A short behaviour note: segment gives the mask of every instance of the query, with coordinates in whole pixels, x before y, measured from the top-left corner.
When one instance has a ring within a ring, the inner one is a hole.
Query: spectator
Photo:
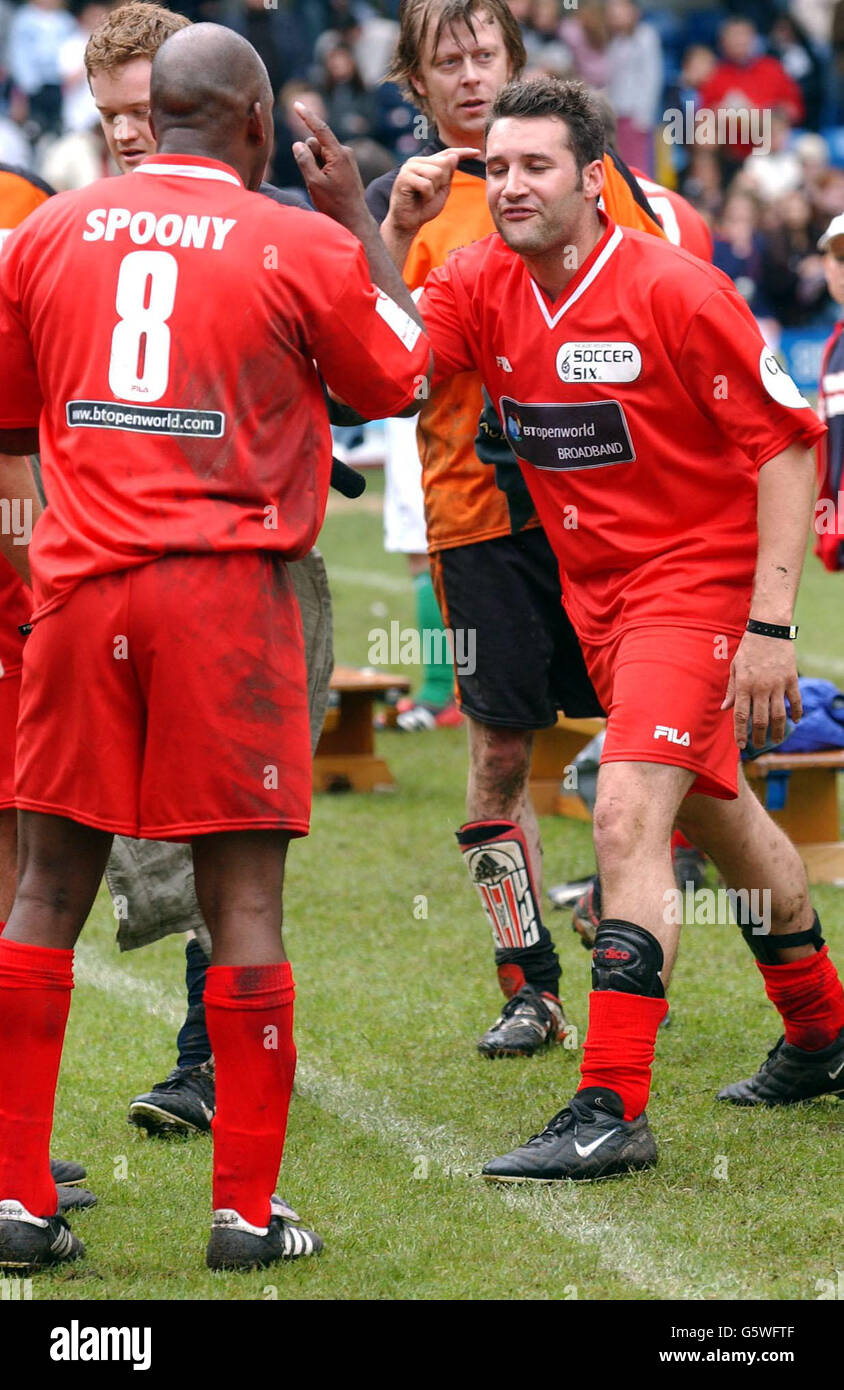
[[[811,132],[804,132],[794,142],[794,148],[801,165],[801,182],[815,206],[817,191],[828,176],[830,159],[828,143],[821,135]]]
[[[681,190],[684,196],[711,221],[720,213],[723,202],[723,183],[720,163],[715,150],[702,146],[692,145],[689,149],[689,160],[683,178]]]
[[[688,99],[693,102],[696,110],[701,104],[701,90],[715,71],[718,61],[715,52],[705,45],[695,44],[686,49],[683,55],[678,85],[678,105],[682,106]]]
[[[769,53],[779,60],[784,70],[800,88],[803,100],[805,123],[811,128],[816,128],[821,124],[824,102],[825,73],[823,64],[809,36],[792,15],[781,15],[775,22],[768,35]]]
[[[37,133],[61,131],[62,105],[61,71],[59,65],[59,53],[63,42],[75,33],[75,22],[63,6],[63,0],[28,0],[15,14],[10,25],[8,49],[8,64],[12,81],[27,98],[29,115]]]
[[[89,131],[95,123],[99,125],[99,116],[90,89],[84,64],[84,52],[90,35],[107,18],[110,6],[103,0],[87,0],[79,11],[75,30],[61,45],[58,55],[58,66],[62,81],[63,98],[62,103],[62,124],[64,132]],[[83,183],[72,183],[69,187],[83,187]],[[48,178],[48,182],[58,189],[58,185]]]
[[[107,148],[99,119],[95,114],[95,123],[87,129],[71,130],[50,145],[41,163],[41,176],[58,192],[68,191],[84,187],[97,180],[115,173]]]
[[[7,114],[0,117],[0,162],[29,170],[33,168],[32,150],[23,129],[27,116],[28,108],[26,100],[22,93],[13,93]]]
[[[770,203],[801,188],[803,184],[803,167],[796,149],[790,146],[791,126],[786,113],[777,110],[771,113],[770,150],[765,152],[760,149],[754,150],[745,162],[742,169],[742,187],[754,192],[764,203]]]
[[[828,570],[834,572],[844,570],[844,535],[840,534],[841,521],[839,504],[844,485],[844,391],[840,388],[844,377],[844,326],[840,317],[824,349],[819,394],[819,412],[827,424],[828,433],[821,446],[820,455],[821,475],[820,498],[832,503],[832,510],[837,519],[837,526],[822,529],[816,525],[814,551]],[[838,306],[844,305],[844,215],[834,217],[818,243],[823,254],[828,293]]]
[[[826,285],[823,257],[815,249],[826,222],[817,220],[808,199],[802,191],[795,191],[780,200],[778,209],[779,225],[767,235],[760,292],[765,303],[784,327],[803,327],[829,308],[830,302]]]
[[[307,30],[292,9],[269,7],[261,0],[238,0],[237,4],[226,14],[225,21],[255,47],[265,64],[273,90],[277,92],[288,79],[304,76],[310,56],[312,45]]]
[[[633,0],[607,0],[606,17],[609,40],[607,47],[608,80],[607,93],[617,116],[618,128],[618,152],[626,162],[639,168],[649,175],[653,174],[654,156],[654,128],[660,114],[660,103],[663,85],[663,65],[660,39],[655,29],[642,20],[640,8]]]
[[[755,199],[749,194],[735,192],[728,197],[716,226],[714,240],[713,264],[727,274],[758,318],[761,313],[767,313],[767,306],[763,303],[760,291],[764,270],[764,242],[758,226],[759,214]]]
[[[721,28],[720,41],[723,58],[701,90],[701,106],[715,112],[737,111],[746,114],[745,119],[728,124],[726,133],[729,138],[721,149],[731,175],[754,149],[750,137],[753,128],[750,113],[756,111],[770,111],[775,107],[782,107],[792,124],[799,124],[805,115],[801,90],[775,57],[759,54],[760,38],[753,24],[741,17],[727,20]]]
[[[572,55],[560,37],[561,0],[534,0],[530,13],[530,22],[523,32],[527,58],[525,72],[527,76],[545,74],[564,78],[572,75],[573,67]]]
[[[676,80],[668,88],[666,95],[666,111],[678,111],[683,115],[685,129],[688,113],[696,111],[700,104],[700,90],[717,65],[716,54],[709,48],[698,43],[688,47],[683,54],[681,68]],[[671,158],[676,172],[682,182],[686,179],[692,158],[692,144],[688,142],[681,144],[672,144],[671,149]]]
[[[309,138],[310,132],[300,119],[294,108],[294,102],[301,101],[323,120],[328,120],[328,115],[325,100],[320,90],[310,83],[299,79],[293,79],[284,85],[278,95],[274,120],[275,145],[272,160],[272,182],[279,187],[305,188],[292,152],[292,142]]]
[[[607,54],[608,35],[602,0],[585,0],[575,13],[565,13],[560,26],[561,36],[572,54],[575,75],[592,88],[603,89],[608,85],[609,77]]]
[[[328,122],[339,139],[346,144],[355,139],[371,135],[375,116],[373,97],[364,84],[356,64],[353,50],[344,42],[335,42],[324,54],[324,76],[320,85],[324,91]]]
[[[836,0],[791,0],[788,10],[801,25],[816,45],[827,46],[831,41],[833,17],[836,6]]]
[[[2,96],[3,89],[7,76],[7,52],[9,31],[14,11],[9,0],[0,0],[0,96]]]

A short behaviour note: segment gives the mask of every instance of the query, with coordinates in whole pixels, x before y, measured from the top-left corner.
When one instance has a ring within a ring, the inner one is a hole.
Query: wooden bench
[[[329,708],[313,761],[313,786],[315,791],[367,791],[392,788],[396,783],[386,762],[375,754],[373,723],[375,697],[389,690],[409,691],[410,683],[407,678],[386,673],[369,672],[346,666],[335,666],[329,688],[339,694],[339,703]]]
[[[772,803],[771,815],[798,848],[811,882],[844,883],[844,841],[841,836],[837,778],[844,765],[844,750],[830,750],[811,753],[784,754],[773,752],[743,764],[748,782],[763,804]],[[529,788],[538,814],[559,814],[587,821],[591,815],[575,791],[563,789],[564,768],[572,763],[578,752],[605,726],[602,719],[572,720],[560,715],[556,727],[536,733]],[[782,809],[772,809],[779,797],[775,793],[783,793]]]
[[[569,719],[559,714],[556,726],[538,731],[534,739],[530,778],[530,790],[534,806],[538,814],[558,814],[581,820],[592,820],[589,811],[574,791],[565,791],[562,786],[565,768],[572,764],[580,750],[606,726],[603,718]]]
[[[773,819],[782,827],[799,850],[811,882],[844,883],[844,842],[841,838],[837,777],[844,764],[844,750],[827,750],[809,753],[769,753],[744,764],[745,774],[752,788],[763,804],[767,804],[776,785],[774,779],[787,777],[781,789],[784,793],[783,809],[770,809]]]

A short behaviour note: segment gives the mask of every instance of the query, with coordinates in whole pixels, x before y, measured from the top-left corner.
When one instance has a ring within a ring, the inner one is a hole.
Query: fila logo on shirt
[[[681,746],[690,746],[690,733],[687,731],[680,735],[678,730],[672,727],[661,725],[655,725],[653,737],[655,741],[664,738],[669,742]]]
[[[562,345],[557,354],[556,363],[557,375],[565,382],[628,382],[636,380],[641,373],[642,361],[640,349],[630,342],[568,342]]]

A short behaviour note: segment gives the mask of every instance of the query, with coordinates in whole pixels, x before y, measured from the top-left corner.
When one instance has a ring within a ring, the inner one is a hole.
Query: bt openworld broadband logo
[[[752,146],[763,154],[771,152],[771,110],[742,106],[718,109],[696,108],[693,100],[686,100],[681,108],[670,108],[663,112],[662,137],[667,144],[718,147]]]
[[[452,659],[456,668],[462,675],[471,676],[476,672],[476,629],[430,629],[402,628],[398,620],[392,620],[388,628],[374,628],[368,632],[368,662],[370,666],[445,665]]]

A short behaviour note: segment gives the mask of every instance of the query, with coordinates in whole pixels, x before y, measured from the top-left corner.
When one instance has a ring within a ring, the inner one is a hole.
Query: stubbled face
[[[824,267],[827,285],[831,297],[840,304],[844,304],[844,236],[838,236],[831,241],[824,255]]]
[[[501,237],[518,254],[529,258],[547,254],[571,243],[584,214],[584,199],[598,195],[603,182],[603,168],[601,160],[588,164],[579,175],[574,155],[568,145],[568,132],[563,122],[553,117],[518,118],[508,117],[496,121],[490,130],[487,140],[487,197],[493,219]]]
[[[473,16],[474,35],[464,22],[445,29],[435,50],[432,38],[428,40],[428,49],[420,66],[420,75],[412,81],[418,94],[427,98],[441,137],[447,144],[473,146],[483,150],[485,124],[493,101],[510,76],[510,64],[502,33],[497,21],[487,16],[482,11]]]
[[[92,75],[91,87],[108,148],[121,173],[129,172],[148,155],[155,153],[156,143],[149,125],[151,60],[139,57],[111,71],[99,70]]]

